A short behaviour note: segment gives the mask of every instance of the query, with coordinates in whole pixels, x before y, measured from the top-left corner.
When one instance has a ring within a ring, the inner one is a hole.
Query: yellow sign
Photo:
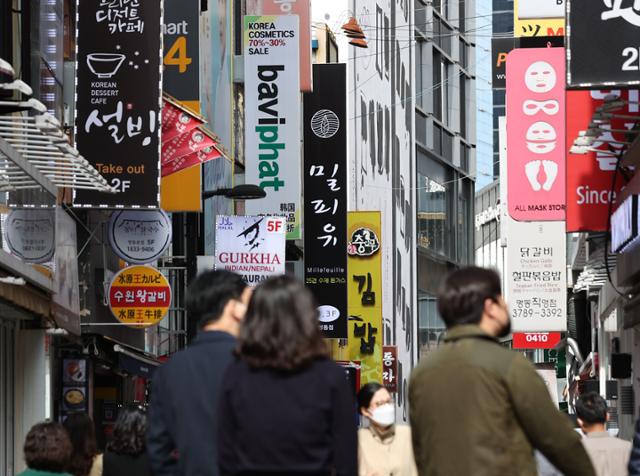
[[[130,266],[119,271],[112,280],[109,291],[109,305],[113,314],[120,322],[140,328],[150,327],[157,324],[164,318],[171,304],[171,288],[165,276],[158,270],[150,266]]]
[[[514,0],[514,37],[521,37],[548,36],[564,36],[565,24],[565,18],[550,18],[528,19],[519,19],[518,14],[519,8],[517,3],[524,1],[539,1],[537,0]]]

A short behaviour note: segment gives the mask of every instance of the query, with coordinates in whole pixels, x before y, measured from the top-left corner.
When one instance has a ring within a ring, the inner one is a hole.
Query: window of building
[[[467,82],[468,82],[465,76],[461,75],[460,78],[460,85],[459,89],[460,95],[460,133],[463,138],[467,139],[467,100],[466,102],[467,94],[466,96]]]
[[[441,96],[442,112],[442,121],[445,125],[450,126],[450,107],[449,98],[451,78],[451,65],[446,59],[442,58],[440,66],[441,70],[441,77],[442,85],[440,89]]]
[[[443,116],[442,91],[442,69],[440,66],[442,61],[440,53],[434,49],[432,66],[433,64],[433,113],[436,119],[442,121]]]
[[[435,253],[450,257],[452,241],[450,234],[450,225],[452,200],[449,184],[444,184],[418,173],[418,237],[418,245]]]
[[[421,41],[417,41],[415,49],[415,75],[416,73],[415,96],[416,106],[425,109],[425,100],[427,84],[425,75],[426,63],[423,59],[423,57],[425,46],[425,42]]]
[[[463,264],[468,264],[470,261],[470,242],[469,237],[473,235],[470,226],[470,222],[472,198],[471,188],[473,184],[468,180],[459,180],[458,214],[458,241],[458,261]]]
[[[442,342],[446,329],[445,325],[437,310],[437,299],[435,296],[422,292],[418,295],[419,331],[419,354],[421,358],[438,347]]]

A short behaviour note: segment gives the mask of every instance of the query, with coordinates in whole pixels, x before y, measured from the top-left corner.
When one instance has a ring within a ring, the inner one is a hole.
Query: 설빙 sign
[[[216,222],[216,241],[215,268],[229,270],[241,275],[247,284],[256,285],[271,276],[285,274],[285,247],[286,243],[284,218],[278,217],[230,216],[218,215]]]
[[[507,255],[506,268],[507,295],[512,318],[513,332],[529,332],[566,331],[566,294],[567,290],[566,267],[565,222],[518,222],[510,219],[507,230]]]
[[[564,48],[521,48],[509,52],[507,66],[507,103],[508,181],[507,185],[509,213],[516,221],[556,221],[565,219],[565,102],[564,79]]]
[[[5,222],[5,240],[11,252],[22,260],[29,263],[44,263],[52,260],[55,249],[55,216],[53,210],[16,209],[9,213]]]
[[[117,194],[77,189],[74,193],[74,205],[88,207],[158,207],[160,174],[160,130],[162,47],[162,1],[93,1],[77,1],[77,45],[76,112],[75,133],[77,150],[106,178],[110,185],[118,190]]]
[[[283,216],[287,219],[287,239],[300,239],[301,156],[300,141],[300,102],[298,17],[294,15],[279,16],[244,16],[245,133],[246,182],[258,184],[266,193],[266,198],[246,202],[247,215]]]
[[[109,306],[114,316],[122,323],[140,328],[149,327],[157,324],[164,318],[171,304],[171,288],[167,279],[158,269],[148,266],[132,266],[123,269],[114,276],[109,288]]]
[[[142,264],[154,261],[164,254],[171,242],[172,230],[171,220],[163,210],[124,210],[114,212],[111,216],[108,228],[109,241],[113,250],[120,258],[129,263]]]
[[[637,1],[625,0],[594,0],[584,1],[570,0],[567,7],[567,88],[605,89],[618,86],[627,87],[640,84],[640,45],[638,41],[640,34],[640,9]]]
[[[347,145],[346,126],[346,64],[317,64],[312,67],[315,87],[313,93],[305,95],[304,106],[304,160],[305,222],[304,245],[305,284],[311,289],[320,305],[320,326],[326,338],[347,338],[347,256],[346,252],[347,200],[346,151]]]
[[[361,383],[382,382],[382,279],[381,234],[381,212],[348,212],[347,236],[348,240],[347,246],[348,258],[347,265],[348,277],[347,281],[348,291],[348,344],[349,360],[361,362]]]

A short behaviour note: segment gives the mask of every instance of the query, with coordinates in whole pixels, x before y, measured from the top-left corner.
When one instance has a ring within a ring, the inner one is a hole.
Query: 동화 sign
[[[169,216],[163,210],[124,210],[114,212],[111,216],[108,228],[109,241],[113,250],[120,258],[129,263],[142,264],[149,263],[156,260],[164,254],[171,242],[172,226]]]
[[[76,119],[75,134],[77,149],[107,180],[119,192],[114,194],[89,190],[75,189],[74,205],[86,207],[140,207],[157,208],[159,203],[160,165],[160,131],[162,47],[162,1],[97,1],[77,1]]]
[[[300,129],[299,56],[298,18],[294,15],[275,16],[245,16],[244,21],[245,132],[246,182],[257,184],[266,192],[266,198],[246,202],[246,210],[249,215],[281,216],[286,218],[287,239],[300,239],[301,163]]]
[[[229,270],[241,275],[247,284],[256,285],[271,276],[285,274],[285,221],[283,217],[249,216],[230,216],[218,215],[216,221],[216,239],[215,268]]]

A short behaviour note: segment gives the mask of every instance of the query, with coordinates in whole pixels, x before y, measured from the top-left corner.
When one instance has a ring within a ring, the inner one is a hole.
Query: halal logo
[[[340,121],[337,115],[333,111],[326,109],[321,109],[312,116],[310,125],[313,132],[317,137],[324,139],[330,138],[336,134],[340,127]]]

